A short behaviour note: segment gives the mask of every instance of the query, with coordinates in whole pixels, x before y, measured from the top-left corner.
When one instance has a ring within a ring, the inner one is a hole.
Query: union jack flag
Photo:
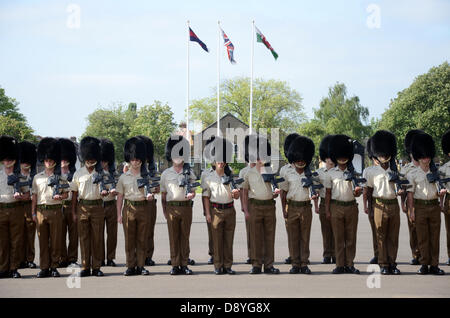
[[[231,63],[234,64],[237,62],[234,59],[233,53],[234,51],[234,47],[232,43],[227,36],[223,30],[221,29],[222,34],[224,41],[224,45],[227,49],[228,57]]]

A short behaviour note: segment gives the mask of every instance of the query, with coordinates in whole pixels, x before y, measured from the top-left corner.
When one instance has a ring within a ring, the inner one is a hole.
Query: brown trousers
[[[78,259],[78,231],[77,224],[73,220],[71,209],[71,205],[64,205],[62,211],[63,215],[62,222],[62,231],[61,240],[62,244],[61,255],[61,262],[76,262]],[[67,242],[67,234],[68,236],[68,245]]]
[[[276,226],[275,203],[268,205],[258,205],[250,201],[249,200],[250,226],[251,237],[252,267],[261,267],[264,262],[264,268],[272,268],[274,261],[274,255],[275,233]]]
[[[214,244],[213,239],[212,228],[211,223],[206,222],[207,226],[208,236],[208,255],[213,256],[214,256]]]
[[[332,228],[331,221],[330,219],[327,219],[325,209],[325,199],[321,198],[321,201],[319,207],[319,218],[321,225],[321,229],[323,241],[323,257],[335,257],[335,252],[333,232]]]
[[[117,213],[116,200],[113,200],[114,204],[105,205],[104,209],[105,215],[103,232],[105,236],[105,228],[106,230],[106,243],[104,240],[102,246],[102,250],[103,260],[113,260],[116,258],[117,238],[118,228]]]
[[[335,242],[336,264],[337,267],[349,266],[353,266],[353,262],[355,257],[356,251],[357,228],[358,220],[358,205],[356,204],[349,206],[342,206],[332,203],[330,208],[331,212],[331,220]]]
[[[31,201],[24,204],[21,208],[23,209],[24,221],[24,231],[22,252],[21,261],[33,262],[35,258],[35,247],[36,227],[36,223],[33,221],[31,209]]]
[[[0,208],[0,272],[12,271],[18,269],[21,261],[21,252],[20,250],[22,246],[24,226],[24,215],[22,214],[22,210],[17,207],[15,208]]]
[[[440,234],[441,218],[439,205],[423,205],[415,204],[415,216],[416,230],[420,255],[419,261],[421,265],[425,265],[438,266],[439,262]]]
[[[102,205],[88,205],[78,204],[77,210],[78,230],[81,255],[81,266],[83,270],[92,268],[93,269],[100,269],[103,258],[102,252],[103,250],[103,236],[104,210]]]
[[[226,268],[231,268],[233,261],[233,244],[236,221],[236,212],[234,208],[224,209],[211,208],[212,215],[211,226],[214,248],[213,247],[214,255],[214,265],[215,269]]]
[[[247,219],[245,219],[246,233],[247,243],[248,259],[251,259],[252,256],[251,251],[251,232],[250,225],[251,227],[250,217],[247,221]]]
[[[148,203],[141,206],[134,206],[127,202],[122,212],[122,217],[125,240],[126,264],[128,268],[141,267],[145,266],[145,259],[146,257],[149,222],[150,217],[148,211]]]
[[[444,215],[446,231],[447,245],[447,254],[450,259],[450,194],[447,194],[446,196],[446,200],[444,204]]]
[[[310,252],[309,246],[310,242],[310,238],[312,218],[312,211],[310,203],[308,206],[303,207],[287,206],[287,211],[288,215],[287,222],[288,226],[289,250],[293,266],[307,266],[309,258]]]
[[[192,221],[192,206],[171,206],[167,205],[166,210],[168,214],[168,218],[167,222],[169,235],[170,250],[171,266],[187,266],[190,250],[189,238]]]
[[[61,253],[62,220],[63,218],[61,209],[42,210],[38,208],[37,211],[37,231],[39,240],[40,258],[40,269],[45,270],[51,268],[57,268],[59,264]]]
[[[369,211],[368,218],[370,224],[372,236],[372,240],[374,255],[374,257],[379,257],[378,243],[377,240],[377,229],[374,218],[374,209],[372,206],[372,211]]]
[[[412,257],[415,258],[419,259],[420,257],[420,252],[418,246],[418,241],[416,229],[416,222],[411,222],[410,217],[410,211],[407,211],[406,215],[409,233],[410,242],[410,246],[412,254]],[[407,204],[407,200],[406,203],[404,204]]]
[[[374,219],[376,227],[378,250],[378,262],[380,266],[387,266],[396,264],[399,240],[400,218],[400,210],[398,204],[390,204],[374,203]]]
[[[156,204],[156,200],[148,201],[148,205],[147,209],[149,214],[149,228],[148,233],[147,252],[146,257],[150,258],[150,260],[153,256],[154,250],[154,231],[156,223],[157,211]]]

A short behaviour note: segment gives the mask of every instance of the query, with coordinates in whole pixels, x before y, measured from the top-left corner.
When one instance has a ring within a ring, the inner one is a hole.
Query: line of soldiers
[[[450,258],[450,213],[449,209],[450,167],[449,161],[438,170],[434,162],[436,151],[433,138],[421,130],[411,130],[405,137],[405,147],[412,161],[398,171],[396,137],[391,133],[380,129],[367,141],[367,154],[373,162],[360,176],[353,165],[355,144],[353,139],[345,135],[328,135],[319,144],[319,155],[323,166],[313,173],[310,167],[316,147],[310,138],[296,134],[287,136],[283,147],[289,164],[281,168],[278,176],[271,168],[271,145],[265,136],[253,134],[246,136],[244,142],[244,155],[247,165],[236,178],[228,164],[233,161],[234,149],[232,142],[219,136],[213,136],[207,140],[203,155],[212,168],[203,171],[200,184],[190,166],[190,143],[181,136],[171,136],[165,145],[166,160],[173,164],[158,177],[153,157],[154,147],[150,138],[143,136],[132,137],[125,142],[124,159],[127,164],[122,174],[116,173],[114,145],[108,140],[86,136],[80,142],[78,155],[83,166],[76,171],[77,146],[69,139],[43,138],[37,146],[27,142],[18,143],[13,137],[0,136],[0,161],[4,164],[0,174],[0,277],[20,278],[19,268],[27,267],[34,268],[34,239],[36,230],[39,238],[40,270],[37,277],[60,277],[57,268],[77,264],[79,243],[81,253],[80,276],[103,276],[102,266],[114,266],[118,225],[122,223],[125,238],[126,266],[125,276],[151,274],[144,266],[153,266],[154,232],[156,217],[156,194],[160,193],[163,210],[169,232],[171,275],[192,275],[189,243],[195,187],[201,186],[203,210],[208,228],[210,263],[214,265],[214,274],[233,274],[233,244],[236,221],[235,200],[240,199],[246,223],[248,256],[247,264],[251,264],[250,274],[277,274],[281,271],[273,266],[276,220],[275,197],[280,197],[288,240],[289,257],[286,261],[292,264],[291,274],[309,274],[310,237],[313,209],[319,215],[323,240],[323,264],[337,264],[332,273],[359,273],[354,264],[358,218],[357,198],[362,194],[364,209],[371,224],[375,257],[369,262],[380,264],[381,274],[401,274],[396,264],[401,209],[407,215],[413,259],[411,264],[421,265],[418,274],[445,274],[438,266],[441,211],[445,214],[448,253]],[[445,154],[450,156],[450,130],[442,138],[442,147]],[[44,170],[36,174],[36,160],[44,164]]]

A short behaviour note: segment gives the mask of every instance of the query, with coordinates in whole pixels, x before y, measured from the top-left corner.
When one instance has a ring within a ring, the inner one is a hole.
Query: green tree
[[[114,105],[108,109],[104,108],[100,108],[96,110],[87,117],[88,125],[82,137],[89,136],[93,136],[99,138],[107,138],[111,140],[115,147],[116,160],[121,163],[124,159],[123,151],[125,142],[129,136],[131,127],[135,117],[136,117],[136,108],[130,107],[127,108],[123,105],[119,104],[118,106]]]
[[[298,125],[304,121],[305,115],[303,112],[302,99],[299,93],[289,87],[287,83],[282,81],[255,79],[253,87],[253,129],[265,128],[269,129],[273,127],[282,128],[284,132],[294,132]],[[245,123],[249,125],[250,85],[250,79],[247,77],[238,77],[236,78],[223,81],[220,86],[221,102],[221,117],[229,112]],[[194,100],[190,108],[190,120],[201,120],[204,128],[216,121],[216,113],[217,101],[215,90],[210,97]]]
[[[437,153],[441,158],[445,158],[442,153],[441,145],[441,137],[449,127],[450,119],[450,66],[447,61],[436,67],[432,67],[427,73],[418,76],[409,87],[399,92],[396,98],[391,101],[388,109],[382,115],[378,127],[389,130],[397,136],[399,156],[406,156],[404,148],[404,137],[410,129],[422,129],[428,133],[434,138],[436,145]]]
[[[0,87],[0,115],[2,116],[6,116],[10,118],[14,119],[20,122],[25,122],[26,124],[26,119],[24,115],[19,112],[18,107],[19,103],[13,98],[9,97],[5,95],[5,91],[4,89]]]
[[[174,120],[173,113],[169,105],[165,104],[164,105],[159,101],[155,101],[152,105],[145,106],[139,109],[136,119],[134,121],[130,131],[130,136],[144,135],[153,140],[155,151],[155,158],[159,162],[164,156],[166,141],[177,126]]]
[[[28,126],[26,122],[12,118],[8,116],[0,115],[0,135],[9,135],[16,138],[19,142],[25,140],[36,143],[37,139],[33,134],[33,129]]]

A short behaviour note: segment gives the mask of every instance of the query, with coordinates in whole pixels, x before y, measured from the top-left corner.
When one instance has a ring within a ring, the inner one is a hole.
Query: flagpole
[[[218,32],[217,51],[217,136],[220,136],[220,40],[221,34],[220,21],[218,21]]]
[[[251,48],[251,71],[250,90],[250,114],[249,125],[250,135],[252,132],[252,118],[253,100],[253,75],[254,69],[253,65],[254,55],[254,40],[255,30],[254,28],[255,24],[253,19],[252,23],[252,27]]]
[[[188,19],[187,24],[188,30],[187,35],[188,33],[187,40],[187,84],[186,91],[187,89],[186,98],[186,110],[187,114],[186,127],[186,136],[189,143],[190,143],[189,121],[189,78],[190,80],[189,71],[189,52],[190,32],[190,23]]]

